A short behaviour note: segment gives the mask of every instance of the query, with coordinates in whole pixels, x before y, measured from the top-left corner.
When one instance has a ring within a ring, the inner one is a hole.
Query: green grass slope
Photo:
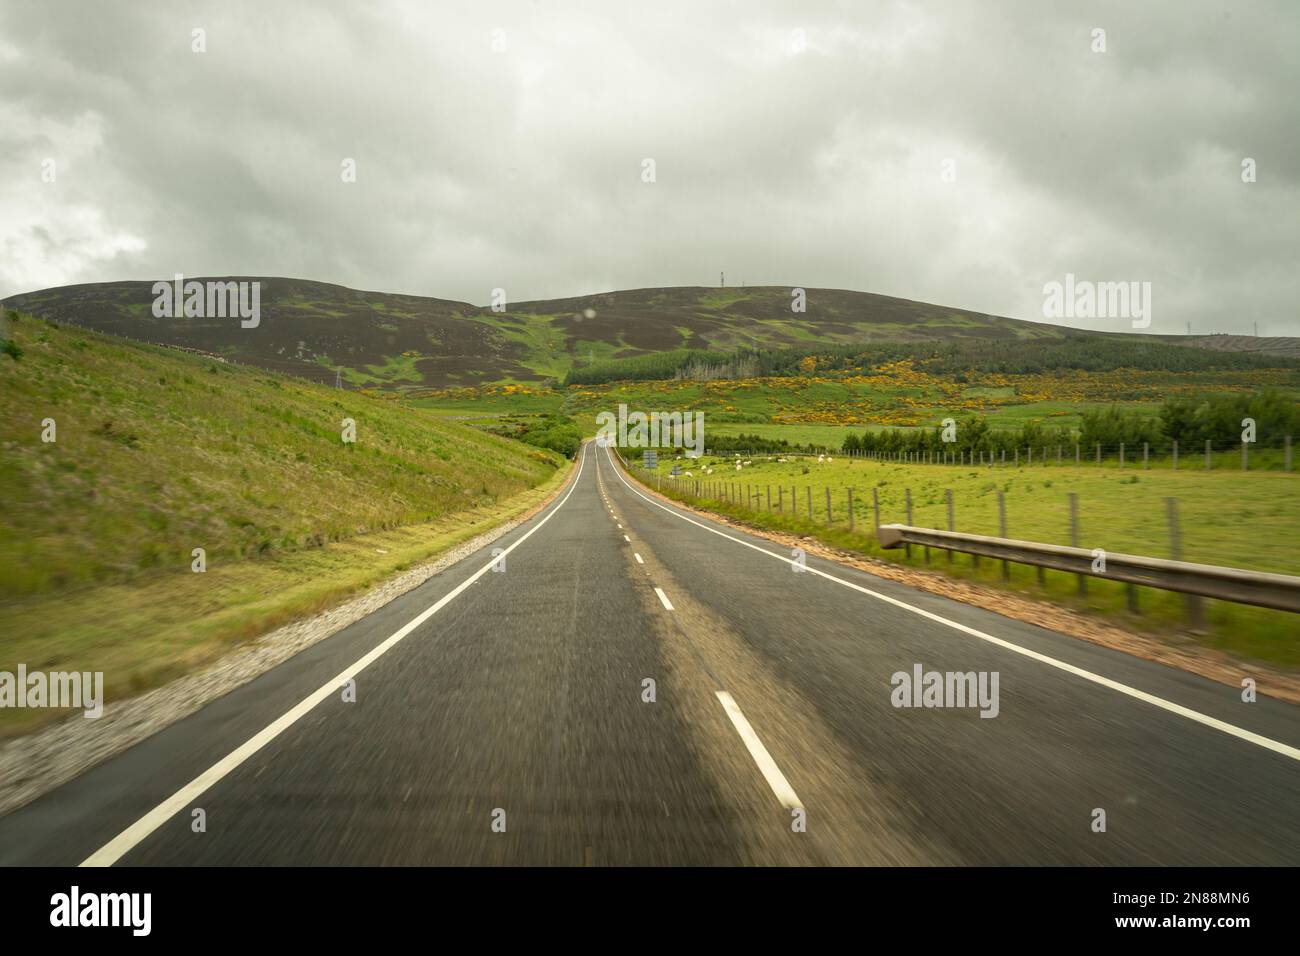
[[[11,315],[6,323],[11,348],[0,356],[0,669],[64,666],[105,670],[114,695],[147,687],[218,655],[222,647],[340,598],[534,503],[564,476],[563,457],[380,397],[334,389],[242,366]],[[194,548],[206,551],[207,572],[191,571]],[[356,443],[343,442],[344,418],[355,421]],[[54,420],[55,442],[41,441],[47,420]],[[5,711],[4,722],[34,718]]]
[[[329,542],[489,504],[535,485],[554,472],[555,460],[483,431],[383,400],[154,347],[123,343],[25,318],[10,325],[23,358],[0,361],[0,496],[6,511],[0,531],[0,600],[121,579],[146,571],[188,570],[191,548],[205,547],[209,561]],[[41,442],[42,419],[55,419],[57,441]],[[356,443],[342,442],[343,419],[356,421]]]

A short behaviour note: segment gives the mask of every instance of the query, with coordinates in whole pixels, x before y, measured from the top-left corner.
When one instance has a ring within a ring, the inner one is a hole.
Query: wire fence
[[[889,452],[841,451],[738,451],[731,449],[705,449],[703,456],[730,459],[842,458],[847,460],[918,465],[944,465],[966,467],[1087,467],[1197,469],[1210,470],[1226,468],[1294,472],[1293,436],[1285,435],[1268,441],[1246,442],[1205,441],[1190,443],[1083,443],[1016,446],[1012,448],[956,448]]]
[[[647,485],[678,501],[793,533],[817,533],[817,527],[855,537],[851,547],[879,547],[879,526],[894,523],[931,528],[1086,547],[1115,540],[1113,519],[1085,526],[1087,512],[1079,492],[1072,491],[1053,504],[1026,500],[1018,523],[1003,489],[964,497],[952,488],[927,488],[918,496],[912,487],[855,487],[783,476],[780,480],[744,472],[726,475],[700,474],[684,469],[675,477],[630,461],[619,453],[625,467]],[[1196,560],[1187,554],[1179,499],[1171,496],[1156,500],[1145,511],[1141,529],[1127,529],[1140,542],[1108,550],[1174,560]],[[998,574],[1004,582],[1011,580],[1011,562],[972,555],[958,559],[950,549],[934,556],[930,547],[908,544],[903,549],[909,562],[915,554],[923,564],[969,563],[976,572],[1000,565]],[[1187,621],[1195,629],[1204,628],[1206,619],[1203,598],[1193,595],[1182,596]],[[1124,584],[1125,603],[1129,613],[1140,614],[1139,585]],[[1087,599],[1088,579],[1076,574],[1078,597]],[[1045,568],[1035,567],[1033,573],[1039,586],[1047,584]],[[1223,564],[1216,552],[1199,555],[1211,564]],[[1034,462],[1054,462],[1051,456],[1035,455]],[[790,460],[804,455],[772,456],[773,461]],[[1028,454],[1019,462],[1022,468],[1031,467]],[[999,460],[984,467],[1002,467]],[[1252,539],[1251,554],[1258,542]]]

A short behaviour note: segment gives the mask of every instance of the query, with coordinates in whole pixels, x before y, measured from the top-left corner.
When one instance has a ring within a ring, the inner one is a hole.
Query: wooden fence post
[[[1168,497],[1166,501],[1166,510],[1170,536],[1170,555],[1172,560],[1182,560],[1182,545],[1180,524],[1176,498]],[[1200,631],[1205,629],[1204,606],[1202,598],[1198,595],[1186,594],[1185,599],[1185,607],[1189,623],[1193,630]]]
[[[1003,538],[1007,538],[1007,528],[1004,492],[998,489],[997,498],[999,521],[999,536]],[[1010,578],[1009,567],[1009,562],[1003,558],[1002,563],[1002,579],[1007,582]]]
[[[954,506],[953,493],[951,488],[946,489],[947,517],[948,531],[955,532],[954,519]],[[954,561],[952,549],[946,551],[948,564]]]
[[[1079,548],[1078,499],[1076,493],[1070,491],[1068,495],[1070,522],[1070,541],[1072,547]],[[1086,597],[1087,589],[1087,576],[1081,573],[1077,577],[1078,597]]]
[[[910,489],[905,489],[905,502],[906,524],[911,527],[913,523],[912,514],[912,503]],[[911,554],[911,544],[905,544],[905,554],[910,560]]]

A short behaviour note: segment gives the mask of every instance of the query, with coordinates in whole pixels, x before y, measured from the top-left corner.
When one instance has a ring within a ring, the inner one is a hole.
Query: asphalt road
[[[811,557],[800,574],[780,546],[707,521],[647,494],[621,474],[606,450],[588,444],[568,493],[492,546],[507,549],[499,574],[485,548],[368,617],[0,822],[0,864],[168,865],[423,864],[1300,864],[1300,712],[1266,697],[1244,704],[1237,690]],[[981,718],[978,707],[895,707],[892,674],[924,670],[998,674],[997,717]],[[355,701],[343,700],[347,678],[355,679]]]

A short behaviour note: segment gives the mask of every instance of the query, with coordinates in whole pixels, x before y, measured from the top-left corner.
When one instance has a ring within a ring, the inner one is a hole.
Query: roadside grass
[[[0,356],[0,671],[16,667],[103,670],[112,699],[147,688],[214,658],[225,647],[327,605],[518,513],[554,487],[568,471],[562,456],[383,398],[326,387],[189,353],[122,340],[19,316],[7,324],[21,357]],[[39,724],[48,712],[0,710],[0,735]],[[356,443],[343,442],[344,418],[355,422]],[[198,548],[204,550],[205,573],[191,570]],[[52,426],[56,441],[41,440]]]
[[[1128,611],[1125,585],[1089,578],[1087,598],[1079,598],[1075,576],[1047,570],[1040,584],[1035,567],[1009,565],[1010,580],[1003,582],[1000,562],[932,550],[884,550],[875,542],[872,491],[879,501],[881,523],[906,523],[906,492],[912,493],[912,525],[947,529],[946,490],[953,490],[955,530],[989,535],[999,534],[997,491],[1004,492],[1008,537],[1069,545],[1069,492],[1078,495],[1081,547],[1159,557],[1171,556],[1165,498],[1177,499],[1184,561],[1300,575],[1299,474],[1183,469],[1176,471],[1041,465],[1020,468],[887,464],[836,457],[832,464],[799,457],[781,463],[762,455],[736,473],[733,459],[661,460],[656,485],[671,497],[690,502],[689,478],[667,479],[673,463],[711,485],[698,505],[773,530],[810,536],[829,545],[909,567],[923,568],[1000,587],[1116,620],[1134,631],[1180,639],[1187,638],[1184,596],[1138,587],[1140,614]],[[1206,600],[1208,631],[1194,639],[1237,656],[1291,668],[1300,667],[1296,617],[1283,612]],[[848,529],[848,489],[853,488],[854,531]],[[738,486],[735,502],[724,499],[728,486]],[[831,522],[826,520],[826,490],[831,492]],[[812,514],[808,513],[808,490],[812,491]],[[742,504],[755,493],[753,508]]]
[[[20,361],[0,359],[0,465],[0,602],[129,580],[137,575],[189,571],[193,548],[204,548],[209,566],[255,554],[301,548],[483,507],[535,486],[553,474],[560,457],[394,402],[158,347],[125,342],[26,318],[12,322],[12,332],[25,353]],[[343,442],[344,419],[355,421],[356,443]],[[46,419],[54,420],[56,442],[41,441]]]
[[[0,606],[0,670],[13,672],[20,661],[31,670],[104,671],[106,701],[115,703],[211,664],[232,648],[300,618],[328,609],[410,568],[423,563],[535,507],[568,478],[572,465],[557,470],[543,483],[500,502],[428,522],[350,538],[323,546],[216,565],[203,574],[171,574]],[[0,708],[0,738],[25,734],[66,714],[63,710]]]

